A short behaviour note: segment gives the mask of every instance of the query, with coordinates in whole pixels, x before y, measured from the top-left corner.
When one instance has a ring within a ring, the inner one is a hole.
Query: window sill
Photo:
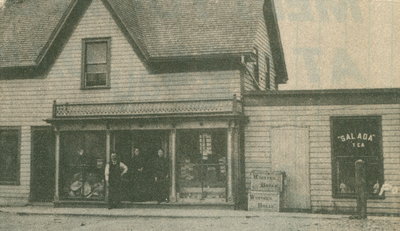
[[[21,184],[17,181],[0,181],[0,186],[18,186]]]
[[[111,87],[109,86],[100,86],[98,87],[81,87],[81,90],[98,90],[111,89]]]

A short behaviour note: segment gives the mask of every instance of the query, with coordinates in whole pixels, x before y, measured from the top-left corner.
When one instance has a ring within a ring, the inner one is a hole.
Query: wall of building
[[[382,122],[384,181],[400,188],[400,98],[398,93],[390,94],[358,93],[344,92],[340,91],[329,96],[304,92],[288,96],[282,91],[283,95],[245,96],[245,113],[248,117],[249,121],[245,129],[245,149],[246,181],[248,187],[251,170],[271,170],[271,129],[278,127],[300,127],[309,129],[309,161],[311,205],[313,211],[353,211],[356,204],[354,199],[336,199],[332,197],[331,133],[330,116],[360,116],[375,115],[382,116]],[[389,193],[385,194],[385,200],[368,200],[368,212],[398,214],[400,213],[400,194]]]
[[[30,79],[0,80],[0,109],[1,113],[0,120],[0,126],[14,126],[21,127],[20,186],[10,186],[0,185],[0,204],[26,203],[28,201],[30,186],[31,126],[41,126],[48,125],[44,120],[52,117],[52,105],[54,100],[60,103],[78,103],[148,101],[199,99],[222,98],[231,98],[235,94],[240,95],[240,70],[194,72],[159,74],[150,74],[136,54],[108,11],[100,0],[94,0],[69,39],[63,50],[48,73],[40,78]],[[82,38],[111,37],[111,89],[93,90],[81,90],[81,64]]]
[[[258,18],[257,31],[255,37],[255,42],[254,40],[255,47],[258,51],[259,73],[259,85],[261,90],[265,90],[266,80],[265,82],[267,68],[266,63],[266,57],[269,57],[270,65],[270,90],[277,90],[278,86],[275,81],[275,76],[276,76],[274,63],[272,58],[272,54],[270,44],[269,37],[264,17],[262,14],[262,11],[260,11],[260,15]],[[245,74],[244,83],[244,87],[245,91],[251,91],[255,90],[252,78],[247,74]],[[247,66],[249,70],[253,70],[251,66]]]

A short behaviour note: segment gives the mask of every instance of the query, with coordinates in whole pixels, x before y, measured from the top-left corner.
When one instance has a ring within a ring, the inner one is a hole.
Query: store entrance
[[[155,187],[154,175],[155,175],[156,168],[154,164],[159,149],[162,149],[168,160],[168,131],[152,130],[150,131],[115,131],[112,136],[111,150],[117,153],[120,157],[122,162],[126,164],[129,168],[128,173],[123,177],[122,200],[125,201],[138,202],[155,201],[157,197]],[[135,155],[135,150],[140,153]]]
[[[49,202],[53,200],[54,194],[54,181],[55,183],[54,174],[55,165],[54,154],[54,136],[51,127],[32,127],[32,155],[31,162],[32,160],[31,187],[31,195],[30,199],[34,202]]]

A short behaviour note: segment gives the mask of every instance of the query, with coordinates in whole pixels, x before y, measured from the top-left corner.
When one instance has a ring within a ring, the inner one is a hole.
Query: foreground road
[[[0,212],[0,230],[93,230],[97,231],[120,230],[126,231],[137,230],[163,230],[167,231],[188,230],[192,231],[203,230],[231,230],[238,230],[242,231],[251,230],[269,230],[273,231],[278,230],[351,230],[400,230],[400,218],[395,218],[376,217],[364,221],[352,220],[345,218],[330,217],[325,215],[319,218],[319,216],[307,217],[270,217],[266,216],[254,217],[235,217],[205,218],[195,218],[191,217],[187,218],[145,217],[108,217],[86,216],[45,215],[22,215]]]

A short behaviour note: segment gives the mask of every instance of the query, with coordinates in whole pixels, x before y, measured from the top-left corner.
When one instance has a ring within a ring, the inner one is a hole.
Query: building
[[[366,162],[367,188],[369,196],[367,203],[367,212],[377,214],[400,214],[400,195],[397,191],[399,187],[400,145],[399,129],[400,125],[400,89],[348,89],[346,90],[325,90],[285,91],[266,93],[255,92],[245,94],[244,99],[244,108],[249,121],[245,128],[245,145],[246,177],[251,171],[268,168],[285,172],[287,176],[284,198],[284,208],[291,210],[301,210],[317,212],[349,213],[354,211],[356,206],[355,193],[355,161],[361,159]],[[387,191],[382,190],[382,184],[387,184]]]
[[[104,202],[107,196],[103,178],[104,166],[109,160],[110,152],[116,151],[125,162],[136,147],[140,148],[147,164],[145,194],[150,196],[143,200],[151,200],[152,159],[160,147],[166,151],[170,161],[170,201],[177,203],[194,203],[238,206],[244,197],[244,174],[243,129],[245,118],[241,97],[245,91],[257,89],[275,89],[287,79],[282,49],[272,2],[262,0],[234,1],[186,1],[167,0],[159,1],[107,0],[28,0],[16,1],[8,0],[0,11],[1,50],[0,54],[1,108],[0,131],[2,154],[0,182],[0,204],[25,204],[29,201],[53,201],[57,204],[69,203]]]
[[[323,212],[348,212],[354,210],[354,161],[361,158],[367,162],[369,199],[368,211],[372,213],[399,214],[400,210],[400,197],[395,188],[400,186],[399,170],[400,162],[400,91],[396,89],[298,91],[278,91],[278,86],[288,79],[272,0],[239,0],[223,1],[173,0],[151,1],[129,0],[8,0],[0,11],[0,149],[0,205],[23,204],[38,201],[54,202],[58,205],[70,204],[103,203],[108,198],[103,179],[104,166],[109,160],[110,153],[116,151],[126,163],[135,148],[140,148],[144,158],[146,183],[142,187],[147,197],[140,200],[152,201],[152,159],[159,148],[165,150],[170,160],[170,204],[187,204],[214,205],[245,208],[252,170],[284,171],[286,175],[283,203],[284,210]],[[381,186],[386,183],[392,190],[383,191]],[[123,189],[127,197],[130,189]]]

